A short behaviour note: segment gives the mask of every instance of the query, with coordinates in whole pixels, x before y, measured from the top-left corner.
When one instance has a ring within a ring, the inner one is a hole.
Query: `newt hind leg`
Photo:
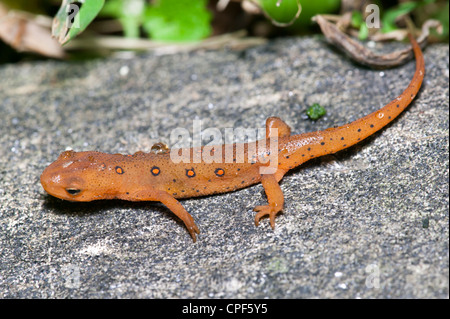
[[[255,225],[258,226],[260,219],[266,216],[269,216],[272,229],[275,227],[275,216],[283,209],[284,203],[284,195],[278,183],[287,171],[279,168],[278,165],[275,167],[269,167],[274,170],[269,170],[268,167],[261,167],[260,174],[261,172],[261,182],[265,191],[268,201],[268,205],[257,206],[253,209],[258,213],[255,216]],[[277,138],[289,137],[291,133],[290,127],[278,117],[269,117],[266,121],[266,138]]]
[[[266,121],[266,138],[275,137],[286,137],[290,136],[291,132],[291,129],[284,121],[277,117],[268,117]]]
[[[268,205],[256,206],[253,211],[259,212],[255,216],[255,225],[258,226],[260,219],[268,215],[270,219],[270,224],[273,230],[275,227],[275,218],[278,213],[283,209],[284,203],[284,196],[282,191],[278,183],[284,175],[287,172],[279,168],[275,174],[263,174],[262,177],[261,182],[265,191],[268,201]]]

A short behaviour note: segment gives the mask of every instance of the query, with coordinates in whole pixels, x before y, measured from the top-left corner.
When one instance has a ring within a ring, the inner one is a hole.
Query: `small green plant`
[[[436,0],[424,0],[420,1],[413,1],[403,2],[393,7],[388,9],[381,13],[381,32],[386,33],[398,30],[397,21],[401,16],[407,15],[419,9],[425,6],[436,2]],[[354,11],[352,14],[351,23],[352,27],[359,29],[358,39],[362,40],[368,39],[369,34],[369,30],[362,13],[358,11]],[[443,24],[444,29],[444,34],[448,34],[448,1],[447,1],[445,9],[435,14],[435,18],[439,20]]]
[[[317,120],[322,117],[326,114],[326,110],[324,107],[317,103],[315,103],[309,107],[306,112],[307,116],[312,120]]]
[[[382,24],[381,31],[384,33],[390,32],[398,29],[395,23],[398,17],[411,13],[415,9],[419,6],[425,4],[425,1],[415,2],[405,2],[401,3],[397,6],[392,8],[385,11],[382,18]]]
[[[67,43],[72,39],[85,30],[87,26],[91,23],[101,10],[104,4],[104,0],[84,0],[83,2],[75,0],[63,0],[62,4],[53,21],[52,31],[52,35],[58,38],[59,42],[63,45]]]
[[[97,15],[112,17],[118,19],[122,25],[125,38],[136,38],[140,36],[141,27],[152,39],[162,41],[174,41],[179,42],[200,40],[210,35],[212,14],[207,9],[207,0],[158,0],[150,3],[144,0],[110,0],[106,2],[102,0],[63,0],[60,8],[54,19],[53,35],[59,38],[60,44],[65,44],[86,29]]]
[[[99,15],[113,17],[119,20],[123,28],[124,36],[127,38],[138,38],[140,35],[140,26],[142,22],[142,18],[143,12],[147,4],[144,0],[108,0]]]
[[[332,13],[337,11],[342,0],[313,0],[315,1],[307,0],[251,0],[258,4],[275,25],[284,26],[292,25],[294,30],[300,30],[307,26],[311,25],[311,19],[314,15]]]
[[[351,23],[352,27],[357,28],[359,28],[358,39],[363,40],[367,39],[367,38],[369,34],[369,30],[366,24],[364,23],[362,13],[358,11],[354,11],[353,13],[352,11]]]
[[[210,35],[211,31],[210,22],[212,18],[211,14],[206,8],[207,0],[159,0],[153,5],[146,8],[144,14],[143,29],[150,35],[152,39],[164,41],[193,41],[200,40]]]
[[[300,14],[301,10],[300,0],[259,0],[257,1],[266,14],[271,19],[273,23],[280,25],[289,25],[293,23],[293,21],[297,19]]]

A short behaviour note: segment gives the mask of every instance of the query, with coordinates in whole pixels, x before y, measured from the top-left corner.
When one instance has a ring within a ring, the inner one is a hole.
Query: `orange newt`
[[[199,148],[167,150],[160,148],[159,152],[142,153],[138,152],[132,155],[112,154],[90,151],[82,152],[66,151],[61,154],[58,159],[46,168],[41,175],[41,184],[48,193],[60,199],[83,202],[104,199],[119,199],[131,201],[157,201],[162,203],[183,221],[194,241],[199,231],[192,216],[187,212],[177,199],[229,192],[262,182],[268,201],[268,205],[258,206],[254,209],[257,213],[255,217],[256,227],[262,217],[269,216],[271,228],[275,227],[275,216],[283,209],[284,197],[279,182],[288,171],[313,158],[338,152],[355,144],[373,134],[388,124],[402,112],[412,101],[421,87],[425,72],[422,52],[414,38],[410,36],[416,59],[416,68],[414,76],[409,85],[401,95],[380,109],[364,117],[345,125],[320,131],[295,135],[291,135],[290,127],[279,118],[271,117],[266,120],[266,139],[251,143],[218,145],[208,148],[204,146]],[[198,162],[174,163],[170,155],[173,151],[177,154],[186,150],[191,159],[198,152],[218,153],[222,160],[214,162],[207,162],[202,159]],[[277,146],[275,164],[272,170],[261,171],[274,163],[267,160],[271,153],[273,144]],[[227,161],[226,154],[230,156]]]

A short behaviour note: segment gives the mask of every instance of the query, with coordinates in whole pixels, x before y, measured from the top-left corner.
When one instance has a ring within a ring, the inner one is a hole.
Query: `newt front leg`
[[[143,190],[134,193],[128,196],[128,200],[141,201],[156,201],[160,202],[166,206],[166,207],[183,221],[186,227],[194,242],[196,242],[196,234],[200,233],[199,229],[195,223],[193,218],[185,209],[180,202],[171,195],[164,191],[150,191],[150,192]]]
[[[195,223],[193,218],[185,209],[181,204],[181,203],[167,193],[163,192],[158,199],[163,204],[183,221],[186,227],[194,242],[196,242],[196,234],[200,233],[199,229]]]

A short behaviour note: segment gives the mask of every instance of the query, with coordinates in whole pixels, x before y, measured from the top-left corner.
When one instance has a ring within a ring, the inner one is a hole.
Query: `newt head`
[[[122,168],[104,164],[107,163],[114,163],[115,157],[120,156],[91,151],[83,152],[65,151],[59,156],[57,160],[48,166],[41,175],[40,180],[45,191],[51,195],[58,198],[71,201],[90,201],[100,199],[106,199],[115,198],[120,185],[114,185],[114,179],[110,175],[120,174]]]

